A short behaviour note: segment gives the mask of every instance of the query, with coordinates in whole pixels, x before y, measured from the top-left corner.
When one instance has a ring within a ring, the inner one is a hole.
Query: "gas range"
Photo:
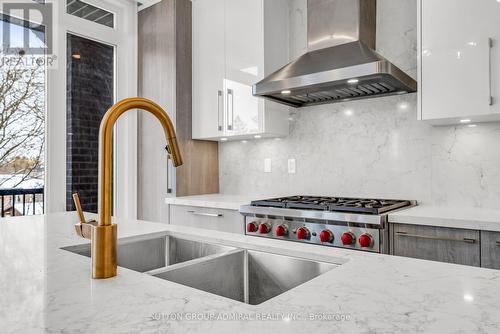
[[[241,206],[240,211],[245,217],[246,233],[248,235],[335,247],[382,253],[389,253],[389,239],[387,216],[389,212],[417,205],[417,201],[401,200],[372,199],[314,196],[291,196],[285,197],[252,201],[250,205]]]

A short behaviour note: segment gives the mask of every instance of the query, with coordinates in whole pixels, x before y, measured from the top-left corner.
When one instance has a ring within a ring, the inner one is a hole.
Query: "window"
[[[68,14],[76,16],[108,27],[114,28],[114,14],[110,12],[94,6],[79,0],[67,0],[67,4],[66,9]]]
[[[2,15],[0,26],[0,34],[2,38],[0,76],[0,138],[0,216],[15,216],[33,214],[42,214],[44,209],[43,205],[45,162],[44,154],[45,142],[45,89],[46,73],[44,64],[32,61],[34,55],[26,54],[24,37],[28,35],[30,42],[30,47],[43,47],[45,34],[42,27],[34,29],[29,22]],[[5,48],[14,49],[15,53],[5,54]],[[8,40],[2,39],[8,36]]]

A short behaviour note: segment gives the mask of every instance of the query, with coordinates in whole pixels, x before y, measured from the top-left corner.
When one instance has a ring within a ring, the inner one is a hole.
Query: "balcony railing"
[[[30,189],[17,189],[0,189],[0,213],[1,217],[33,215],[44,213],[44,188]]]

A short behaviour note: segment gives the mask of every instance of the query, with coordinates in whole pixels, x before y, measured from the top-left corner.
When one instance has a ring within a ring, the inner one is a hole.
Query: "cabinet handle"
[[[197,212],[193,210],[189,210],[188,213],[190,213],[194,215],[200,216],[213,217],[223,217],[223,214],[219,213],[211,213]]]
[[[218,121],[218,131],[222,131],[223,130],[222,119],[221,105],[222,93],[224,93],[220,90],[218,90],[217,93],[217,103]]]
[[[493,40],[492,38],[488,38],[488,77],[489,97],[489,104],[491,107],[494,103],[494,99],[492,93],[492,54],[493,44]]]
[[[464,242],[473,244],[477,242],[477,240],[476,239],[468,238],[458,239],[441,237],[433,236],[420,235],[416,234],[412,234],[405,232],[398,232],[394,233],[398,236],[401,236],[415,238],[427,239],[432,240],[447,241]]]
[[[231,89],[227,89],[227,113],[228,123],[227,128],[230,132],[231,131],[233,130],[234,120],[234,97],[233,90]]]

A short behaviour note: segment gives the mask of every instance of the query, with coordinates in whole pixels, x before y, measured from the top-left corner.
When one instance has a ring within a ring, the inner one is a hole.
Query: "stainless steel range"
[[[240,212],[245,216],[246,234],[248,235],[336,247],[383,253],[389,253],[389,239],[387,214],[396,210],[417,205],[416,201],[345,198],[339,197],[301,196],[294,196],[253,201],[250,205],[240,206]]]

